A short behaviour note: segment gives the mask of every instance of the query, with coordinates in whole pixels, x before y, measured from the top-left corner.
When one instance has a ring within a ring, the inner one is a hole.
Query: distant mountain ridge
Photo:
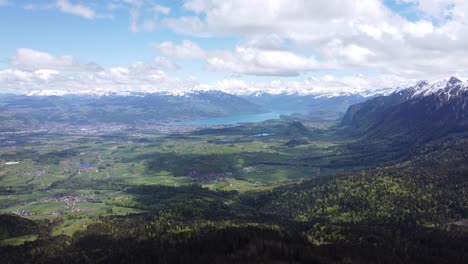
[[[289,96],[321,98],[343,97],[354,96],[369,97],[388,94],[395,90],[390,87],[379,87],[372,89],[365,89],[361,87],[350,87],[344,84],[342,87],[328,88],[321,88],[312,83],[307,87],[288,87],[277,84],[260,88],[253,86],[246,86],[232,87],[228,89],[221,87],[217,88],[216,86],[210,87],[201,86],[189,87],[180,87],[176,89],[170,89],[162,87],[157,89],[153,87],[149,88],[145,87],[133,87],[126,90],[115,90],[97,87],[85,90],[78,90],[69,88],[59,89],[48,89],[48,88],[32,90],[20,94],[31,96],[54,96],[77,95],[108,96],[134,96],[157,95],[164,95],[183,96],[200,93],[205,93],[214,91],[218,91],[238,96],[259,97],[271,95],[272,96]]]
[[[357,92],[331,92],[327,91],[319,92],[306,92],[298,90],[289,91],[263,90],[241,90],[243,89],[228,91],[224,91],[220,89],[198,90],[183,90],[185,89],[177,90],[178,89],[167,91],[169,90],[155,91],[154,90],[128,91],[124,90],[118,91],[102,89],[96,89],[76,91],[62,90],[51,90],[47,89],[39,90],[33,90],[21,95],[32,96],[65,96],[69,95],[90,96],[94,96],[98,97],[105,96],[136,96],[157,95],[180,96],[189,96],[195,94],[200,94],[214,92],[220,92],[243,97],[283,96],[309,97],[318,98],[324,98],[345,97],[352,96],[369,97],[377,95],[387,94],[393,91],[387,88],[383,88],[378,90]]]
[[[83,90],[79,90],[71,88],[55,89],[50,89],[46,87],[42,89],[30,90],[26,92],[18,92],[18,95],[41,96],[87,95],[98,96],[134,96],[157,95],[190,96],[191,94],[204,93],[218,91],[234,95],[245,97],[282,96],[289,96],[321,98],[348,97],[355,96],[366,97],[368,98],[383,95],[387,95],[396,91],[410,87],[436,85],[432,88],[437,88],[437,82],[433,83],[426,81],[417,82],[411,81],[409,82],[404,82],[397,86],[390,86],[384,85],[370,89],[364,87],[368,86],[352,86],[345,84],[331,88],[321,87],[319,84],[315,85],[312,81],[308,87],[290,87],[281,85],[281,83],[273,83],[269,86],[260,87],[240,85],[238,88],[234,87],[227,88],[212,86],[208,86],[180,87],[176,89],[170,89],[166,87],[130,87],[125,90],[117,90],[100,87],[95,87]]]
[[[149,94],[137,96],[124,96],[110,95],[104,96],[82,95],[44,96],[9,95],[0,95],[0,109],[4,123],[9,123],[13,126],[20,125],[27,126],[40,124],[57,123],[84,125],[90,125],[99,123],[126,124],[158,124],[183,120],[190,120],[213,117],[220,117],[243,113],[259,113],[263,111],[261,107],[237,96],[217,91],[198,93],[182,96],[154,94]]]
[[[264,93],[255,95],[241,96],[241,97],[251,102],[266,108],[274,106],[275,109],[296,111],[303,112],[322,112],[345,113],[349,106],[358,103],[365,101],[367,98],[360,95],[345,95],[330,97],[319,97],[312,95],[284,94],[272,94]]]
[[[457,78],[453,77],[434,82],[421,81],[414,85],[407,88],[400,89],[386,96],[380,96],[361,103],[350,106],[343,119],[341,125],[349,132],[354,135],[365,135],[372,138],[384,137],[407,141],[423,141],[435,138],[451,133],[468,132],[468,82],[464,82]]]
[[[296,113],[304,115],[303,118],[327,118],[334,121],[341,117],[350,105],[364,101],[366,97],[355,95],[331,97],[317,97],[312,95],[284,94],[259,94],[247,96],[241,96],[213,90],[213,91],[183,93],[179,94],[153,93],[130,93],[123,95],[118,93],[80,94],[70,94],[36,93],[27,95],[7,94],[0,94],[0,109],[4,114],[5,123],[11,127],[20,126],[43,125],[53,123],[82,125],[105,124],[167,124],[180,121],[189,121],[210,118],[218,118],[242,114],[253,114],[266,113],[278,111],[286,115]]]

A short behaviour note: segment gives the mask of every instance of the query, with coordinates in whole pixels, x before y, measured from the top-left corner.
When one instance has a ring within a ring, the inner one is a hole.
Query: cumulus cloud
[[[170,70],[172,71],[180,69],[180,67],[175,63],[169,59],[165,57],[161,56],[159,56],[155,58],[155,63],[160,67],[165,70]]]
[[[251,75],[288,76],[298,76],[300,72],[326,68],[324,64],[319,64],[315,58],[302,56],[281,48],[279,43],[264,43],[260,45],[258,42],[250,42],[245,45],[238,45],[233,51],[225,50],[219,50],[209,51],[202,48],[196,43],[189,40],[184,40],[179,44],[171,42],[164,42],[154,46],[157,50],[166,56],[181,59],[202,59],[206,61],[206,68],[215,71],[227,71],[244,74]]]
[[[274,80],[266,82],[259,82],[247,81],[235,78],[231,79],[225,79],[209,84],[201,84],[194,88],[200,90],[205,90],[218,89],[229,93],[238,94],[255,94],[260,92],[264,92],[272,94],[278,94],[283,93],[322,96],[333,96],[354,94],[371,95],[378,93],[387,93],[392,91],[395,86],[407,84],[405,80],[396,76],[365,76],[361,75],[343,76],[339,77],[331,75],[323,75],[325,76],[312,77],[301,80],[293,80],[289,81],[279,80]],[[380,86],[380,90],[375,88]]]
[[[11,58],[10,63],[14,66],[22,70],[30,71],[34,71],[40,69],[51,69],[67,67],[72,67],[78,63],[70,56],[66,56],[55,57],[45,52],[37,51],[31,49],[21,48],[17,50],[15,55]]]
[[[178,58],[187,59],[202,59],[206,57],[206,52],[196,43],[189,40],[184,40],[180,45],[176,44],[171,41],[166,41],[156,45],[156,49],[157,49],[163,54],[167,56]]]
[[[332,96],[350,94],[374,94],[378,92],[388,92],[405,80],[394,76],[376,76],[372,77],[358,76],[346,76],[338,77],[330,75],[308,78],[304,80],[293,80],[289,81],[275,80],[261,82],[249,81],[235,78],[219,80],[212,83],[202,83],[192,78],[174,78],[156,67],[143,63],[136,63],[127,67],[115,67],[97,72],[77,72],[67,73],[50,70],[25,71],[14,69],[0,70],[0,85],[3,93],[17,93],[40,94],[45,91],[50,94],[61,94],[70,93],[74,94],[115,92],[122,93],[134,92],[179,94],[196,91],[219,90],[229,93],[242,95],[253,94],[260,92],[266,92],[274,94],[284,93],[323,96]],[[376,91],[376,87],[387,88]]]
[[[415,20],[410,20],[385,6],[384,2],[379,0],[362,0],[357,4],[352,1],[336,0],[319,0],[315,1],[287,0],[266,1],[230,0],[223,1],[207,0],[190,0],[185,2],[184,7],[192,13],[182,16],[163,20],[164,25],[183,34],[217,37],[228,36],[240,37],[242,42],[232,50],[226,50],[200,58],[207,61],[208,69],[221,69],[238,73],[262,75],[294,75],[319,68],[350,69],[363,68],[370,69],[407,78],[425,78],[432,75],[445,76],[468,70],[468,61],[457,58],[468,56],[468,1],[460,0],[397,0],[410,6],[420,17]],[[271,52],[278,46],[285,47],[284,43],[289,43],[283,53]],[[271,39],[265,38],[265,47],[260,46],[261,41],[255,41],[260,36],[270,36]],[[299,49],[312,56],[305,57],[298,52]],[[287,58],[287,64],[279,57]]]
[[[290,76],[296,76],[300,74],[300,72],[326,68],[324,66],[319,64],[313,57],[305,57],[297,55],[292,52],[281,50],[262,49],[251,47],[237,46],[234,52],[226,51],[214,52],[207,57],[207,68],[213,70],[226,70],[231,72],[251,75]]]
[[[43,51],[38,51],[26,48],[22,48],[17,50],[9,61],[11,68],[0,70],[0,93],[24,93],[41,94],[40,90],[52,94],[61,94],[70,93],[77,94],[95,92],[143,92],[155,93],[159,92],[170,93],[181,93],[192,90],[199,84],[192,77],[179,79],[166,74],[165,70],[177,70],[178,66],[170,60],[164,57],[155,58],[155,64],[137,62],[125,67],[113,67],[105,69],[94,63],[82,63],[70,55],[63,55],[55,56]]]
[[[318,0],[314,1],[294,0],[222,0],[186,0],[183,5],[185,12],[173,12],[170,8],[145,0],[113,0],[109,6],[109,10],[124,9],[130,12],[130,31],[153,31],[165,27],[181,34],[191,35],[181,42],[167,41],[154,45],[159,54],[150,65],[135,64],[130,66],[103,69],[96,65],[82,63],[68,55],[55,56],[47,53],[26,49],[18,50],[10,61],[12,69],[2,70],[2,85],[8,80],[22,87],[47,85],[59,87],[73,86],[82,89],[91,89],[93,81],[100,87],[113,87],[117,89],[171,89],[202,89],[219,87],[228,90],[272,89],[276,91],[287,91],[302,90],[312,94],[320,90],[327,91],[362,91],[395,85],[406,80],[446,77],[450,75],[465,75],[468,70],[468,61],[464,60],[468,55],[468,0],[394,0],[402,7],[398,10],[389,9],[382,0],[363,0],[357,3],[347,0]],[[189,78],[182,80],[168,76],[164,71],[180,69],[175,60],[183,66],[184,59],[204,61],[206,70],[226,72],[228,74],[273,76],[271,82],[247,82],[241,79],[228,79],[208,84],[200,84]],[[58,0],[53,8],[90,19],[97,17],[96,10],[74,0]],[[238,40],[230,48],[216,49],[204,49],[190,36],[213,38],[214,43],[224,36]],[[298,76],[318,70],[341,76],[328,75],[302,80],[278,81],[274,76]],[[345,76],[345,71],[356,72],[374,72],[375,77],[355,76]],[[405,12],[411,13],[411,19],[407,18]],[[92,5],[95,9],[100,5]]]
[[[161,21],[161,24],[179,33],[186,34],[201,36],[209,36],[211,35],[206,28],[206,26],[202,20],[197,16],[180,16],[182,17],[170,18],[166,18]]]
[[[179,93],[193,89],[198,83],[191,78],[183,79],[174,78],[169,76],[162,70],[157,67],[147,64],[141,62],[137,62],[127,67],[115,67],[92,72],[88,71],[63,72],[46,69],[31,71],[16,69],[10,69],[0,70],[0,85],[3,93],[35,93],[46,90],[55,94],[74,93],[72,94],[111,92],[135,92],[156,93],[160,92],[169,93]]]
[[[199,29],[216,34],[235,34],[246,35],[254,33],[276,33],[282,36],[287,36],[289,31],[292,35],[302,32],[305,36],[311,31],[315,31],[325,24],[342,24],[343,20],[349,20],[357,18],[364,18],[368,20],[377,20],[387,15],[388,11],[379,0],[365,0],[361,1],[357,4],[351,1],[333,0],[301,1],[303,0],[278,0],[274,1],[260,0],[256,1],[242,0],[228,0],[224,1],[208,0],[191,0],[184,4],[185,8],[196,13],[193,17],[203,17],[202,22],[204,26]],[[189,16],[183,16],[179,22],[183,24],[187,21]],[[179,30],[174,20],[170,25]],[[331,29],[329,28],[323,28],[322,33]],[[317,34],[313,34],[317,37],[322,37]]]
[[[25,48],[17,49],[15,54],[10,60],[10,64],[20,70],[27,71],[47,70],[70,71],[100,71],[100,66],[94,63],[83,64],[81,63],[73,57],[69,55],[54,56],[46,52]]]
[[[165,93],[178,94],[192,91],[219,90],[236,94],[251,94],[260,91],[272,93],[294,93],[320,95],[335,95],[356,93],[369,94],[375,93],[375,87],[392,87],[404,80],[396,76],[386,75],[370,77],[360,76],[347,76],[337,77],[330,75],[290,81],[273,80],[268,82],[261,82],[247,81],[237,78],[226,79],[210,83],[201,83],[192,77],[184,78],[177,78],[169,75],[163,70],[175,70],[178,66],[167,58],[163,57],[155,57],[155,65],[141,62],[137,62],[125,67],[98,68],[91,70],[72,57],[64,55],[60,56],[54,56],[44,52],[27,49],[19,49],[10,61],[12,68],[0,70],[0,85],[2,92],[13,93],[43,94],[45,90],[48,94],[81,93],[125,92]],[[299,59],[299,64],[303,63]]]

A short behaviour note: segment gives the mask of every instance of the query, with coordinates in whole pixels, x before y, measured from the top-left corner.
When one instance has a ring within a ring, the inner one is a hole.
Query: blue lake
[[[239,123],[250,122],[261,122],[266,120],[275,119],[279,119],[281,115],[290,115],[301,111],[273,111],[268,113],[254,114],[243,114],[233,115],[225,117],[221,117],[211,118],[196,120],[176,122],[172,124],[179,125],[231,125]]]
[[[76,167],[81,168],[90,168],[91,166],[91,164],[86,162],[77,162],[75,163]]]

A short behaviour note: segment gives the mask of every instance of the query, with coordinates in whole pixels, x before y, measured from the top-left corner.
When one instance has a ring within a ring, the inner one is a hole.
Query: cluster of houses
[[[210,182],[227,182],[232,178],[233,174],[232,172],[223,172],[215,173],[217,172],[209,173],[205,173],[203,174],[196,171],[190,171],[188,175],[187,176],[191,178],[194,181],[205,183]]]

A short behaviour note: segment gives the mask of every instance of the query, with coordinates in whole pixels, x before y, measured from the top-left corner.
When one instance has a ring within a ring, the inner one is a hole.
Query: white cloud
[[[326,57],[335,62],[337,68],[341,67],[345,67],[346,65],[357,66],[362,66],[368,64],[369,59],[370,59],[376,54],[369,49],[354,43],[346,43],[339,39],[332,39],[325,47],[323,53]]]
[[[168,15],[170,13],[171,9],[168,7],[162,5],[156,4],[154,4],[152,8],[152,10],[156,13],[165,14],[163,15]]]
[[[110,18],[113,16],[109,14],[99,14],[94,8],[81,3],[74,3],[69,0],[57,0],[53,1],[44,3],[39,1],[31,3],[26,3],[21,5],[25,10],[31,10],[55,9],[61,11],[61,12],[78,16],[91,20],[98,18]]]
[[[37,78],[44,80],[48,80],[52,78],[55,75],[59,74],[59,71],[47,69],[39,69],[41,70],[37,70],[33,73],[37,76]]]
[[[288,51],[282,50],[261,49],[253,47],[237,46],[234,52],[224,51],[211,53],[207,58],[207,68],[213,70],[225,70],[237,73],[253,75],[293,76],[297,76],[300,72],[314,70],[323,67],[313,58],[300,56]]]
[[[79,63],[71,56],[66,55],[55,57],[45,52],[37,51],[31,49],[21,48],[17,50],[15,55],[11,58],[10,63],[19,69],[29,71],[33,71],[43,69],[64,69],[75,68],[79,66]]]
[[[17,49],[15,54],[10,60],[10,64],[20,70],[27,71],[49,70],[64,71],[100,71],[100,66],[93,63],[83,64],[78,61],[70,55],[54,56],[48,53],[25,48]]]
[[[108,91],[111,92],[148,92],[153,93],[157,92],[174,93],[179,93],[184,91],[193,89],[198,83],[191,78],[183,79],[174,78],[169,76],[163,71],[153,66],[145,64],[140,62],[133,64],[128,67],[116,67],[95,72],[84,71],[76,72],[63,72],[48,70],[27,71],[16,69],[12,69],[0,70],[0,85],[2,93],[27,93],[44,90],[51,92],[55,91],[60,94],[67,93],[80,94],[84,93]]]
[[[268,41],[261,43],[256,39],[237,46],[234,51],[224,50],[220,50],[210,51],[202,49],[197,43],[189,40],[184,40],[179,45],[172,42],[164,42],[156,45],[157,50],[166,56],[174,58],[185,59],[202,59],[206,61],[206,69],[217,71],[226,71],[243,74],[254,75],[285,76],[298,76],[301,72],[325,68],[326,64],[320,64],[315,58],[302,56],[296,54],[282,47],[272,36]]]
[[[211,83],[201,83],[192,77],[184,78],[178,78],[172,77],[166,73],[165,69],[173,70],[178,66],[165,57],[155,57],[155,62],[158,66],[141,62],[137,62],[127,67],[114,67],[107,69],[100,68],[93,71],[89,70],[90,65],[83,65],[71,56],[54,56],[44,52],[35,51],[30,49],[20,49],[10,62],[13,68],[0,70],[0,85],[2,93],[29,93],[33,91],[46,91],[51,94],[102,92],[160,92],[178,94],[189,91],[218,90],[236,94],[250,94],[259,91],[274,93],[295,93],[321,95],[334,95],[355,93],[372,94],[377,88],[393,87],[403,80],[399,76],[385,75],[371,77],[359,76],[349,76],[335,77],[331,75],[308,78],[302,81],[296,80],[287,81],[275,80],[264,82],[247,81],[240,79],[226,79]],[[273,56],[268,55],[268,65],[280,64],[288,60],[293,61],[292,68],[307,65],[308,61],[301,58],[288,57],[277,59]],[[283,57],[283,51],[277,51],[279,55]],[[251,58],[261,57],[261,55],[256,55]]]
[[[155,63],[159,66],[164,70],[170,70],[172,71],[180,69],[180,67],[175,63],[169,59],[165,57],[159,56],[155,58]]]
[[[452,9],[456,3],[461,1],[455,0],[399,0],[399,2],[404,3],[416,5],[416,6],[423,15],[437,19],[444,19],[451,14]],[[460,0],[463,1],[465,0]]]
[[[155,92],[177,93],[193,89],[198,83],[192,78],[180,79],[168,76],[162,69],[177,70],[178,66],[167,58],[159,57],[154,60],[158,66],[141,62],[134,63],[127,67],[115,67],[104,69],[93,63],[83,64],[70,55],[55,56],[46,52],[23,48],[17,50],[15,54],[9,61],[11,68],[0,70],[0,93],[28,93],[33,90],[38,91],[47,90],[47,93],[57,94],[72,93],[77,94],[88,93],[93,91]]]
[[[350,89],[351,85],[365,89],[374,89],[386,85],[385,78],[389,78],[391,83],[407,79],[425,79],[429,76],[436,78],[468,73],[468,60],[460,59],[468,56],[468,0],[396,0],[410,5],[411,20],[386,7],[383,0],[363,0],[358,2],[346,0],[318,0],[314,1],[294,0],[186,0],[183,6],[188,12],[173,12],[169,7],[154,5],[154,1],[140,0],[114,0],[108,10],[124,9],[130,11],[130,31],[152,31],[166,27],[182,34],[211,38],[216,43],[219,37],[235,38],[238,42],[230,48],[205,50],[194,41],[185,40],[180,43],[167,41],[154,45],[160,54],[152,63],[158,66],[153,68],[140,65],[104,70],[95,65],[84,65],[69,55],[56,56],[31,50],[19,50],[11,60],[13,68],[1,74],[24,85],[34,80],[41,84],[71,83],[84,89],[92,86],[91,80],[117,88],[127,87],[156,87],[148,81],[162,81],[161,87],[190,87],[193,83],[188,80],[178,80],[161,73],[161,69],[170,70],[179,68],[172,59],[194,59],[204,61],[208,70],[245,75],[294,76],[322,69],[343,76],[342,70],[374,72],[380,77],[319,77],[302,81],[255,83],[236,79],[224,80],[216,85],[223,87],[234,86],[263,88],[268,87],[282,87],[286,90],[303,89],[310,91],[314,89]],[[76,0],[56,1],[62,4],[62,11],[92,19],[98,17],[99,5],[93,4],[91,8]],[[206,84],[199,84],[199,88],[210,87]],[[183,66],[184,60],[176,60]],[[49,8],[60,8],[56,4]]]
[[[57,0],[56,6],[57,4],[58,9],[65,13],[68,13],[83,17],[89,19],[94,19],[96,16],[96,12],[91,8],[82,4],[74,4],[67,0]]]
[[[365,62],[367,58],[368,57],[375,54],[373,52],[366,48],[359,46],[355,44],[349,44],[341,49],[339,53],[341,55],[347,59],[351,62],[359,64]]]
[[[136,63],[127,67],[116,67],[97,72],[62,72],[47,70],[40,70],[32,72],[13,69],[0,70],[0,85],[3,93],[34,93],[45,90],[50,94],[60,94],[71,93],[76,94],[102,92],[126,92],[164,93],[179,94],[194,91],[219,90],[234,94],[254,94],[260,91],[274,94],[285,93],[291,93],[308,94],[320,96],[329,96],[349,94],[375,94],[376,87],[383,88],[395,87],[404,80],[392,75],[371,77],[359,76],[348,76],[336,77],[330,75],[291,81],[273,80],[266,82],[247,81],[240,79],[225,79],[211,83],[200,83],[192,78],[180,79],[169,76],[164,71],[143,63]],[[387,92],[393,89],[381,89],[382,92]]]
[[[327,31],[333,28],[326,28],[319,30],[321,25],[335,23],[340,25],[342,20],[347,20],[357,18],[364,18],[368,20],[378,20],[388,13],[381,2],[377,0],[361,0],[358,5],[351,1],[331,0],[318,0],[314,1],[292,0],[277,0],[273,1],[263,0],[252,1],[248,0],[227,0],[223,1],[209,0],[192,0],[185,3],[184,7],[203,16],[203,27],[199,27],[200,30],[211,32],[213,34],[238,34],[242,35],[254,33],[277,33],[278,35],[287,36],[290,31],[292,35],[302,31],[305,35],[311,32],[319,33]],[[190,21],[189,16],[180,17],[180,23],[184,26],[186,21]],[[177,30],[185,27],[177,27],[176,21],[172,21],[170,25]]]
[[[219,51],[200,58],[206,60],[210,69],[221,69],[237,73],[264,75],[295,75],[301,72],[312,71],[319,68],[350,69],[363,68],[408,78],[424,78],[435,75],[444,76],[468,70],[468,61],[458,59],[468,56],[468,0],[398,0],[411,4],[422,19],[411,21],[385,6],[382,0],[362,0],[357,4],[352,1],[342,0],[320,0],[314,1],[292,0],[259,0],[255,1],[245,0],[189,0],[183,6],[192,13],[179,17],[164,19],[162,24],[180,33],[207,37],[234,36],[242,39],[234,50]],[[275,43],[261,46],[262,41],[256,41],[259,37],[272,36]],[[281,48],[283,52],[271,52]],[[299,54],[313,54],[306,57]]]
[[[172,57],[186,59],[202,59],[206,57],[206,52],[196,43],[189,40],[183,40],[180,45],[175,44],[171,41],[162,42],[155,47],[163,54],[167,56]]]
[[[403,29],[403,31],[413,36],[418,37],[423,37],[434,32],[434,27],[432,23],[432,22],[427,21],[424,20],[412,23],[407,23]]]
[[[115,2],[108,3],[107,8],[110,10],[123,9],[127,9],[129,13],[130,17],[130,21],[129,30],[134,33],[138,32],[142,30],[150,32],[156,30],[158,25],[160,21],[160,17],[169,15],[171,11],[169,7],[162,5],[153,3],[153,1],[133,0],[115,0]]]
[[[313,77],[298,81],[288,81],[274,80],[267,82],[251,82],[238,79],[225,79],[209,84],[201,84],[194,88],[200,90],[206,90],[217,89],[234,94],[254,94],[260,92],[264,92],[272,94],[281,94],[279,93],[325,96],[333,96],[349,94],[354,94],[371,95],[377,93],[387,93],[394,90],[392,89],[406,80],[392,75],[380,76],[376,76],[368,77],[360,75],[346,76],[337,77],[332,75],[323,75],[325,76]]]
[[[192,34],[200,36],[206,36],[210,35],[206,29],[206,26],[201,20],[198,16],[183,16],[175,18],[166,18],[161,21],[162,24],[175,31],[184,34]]]

